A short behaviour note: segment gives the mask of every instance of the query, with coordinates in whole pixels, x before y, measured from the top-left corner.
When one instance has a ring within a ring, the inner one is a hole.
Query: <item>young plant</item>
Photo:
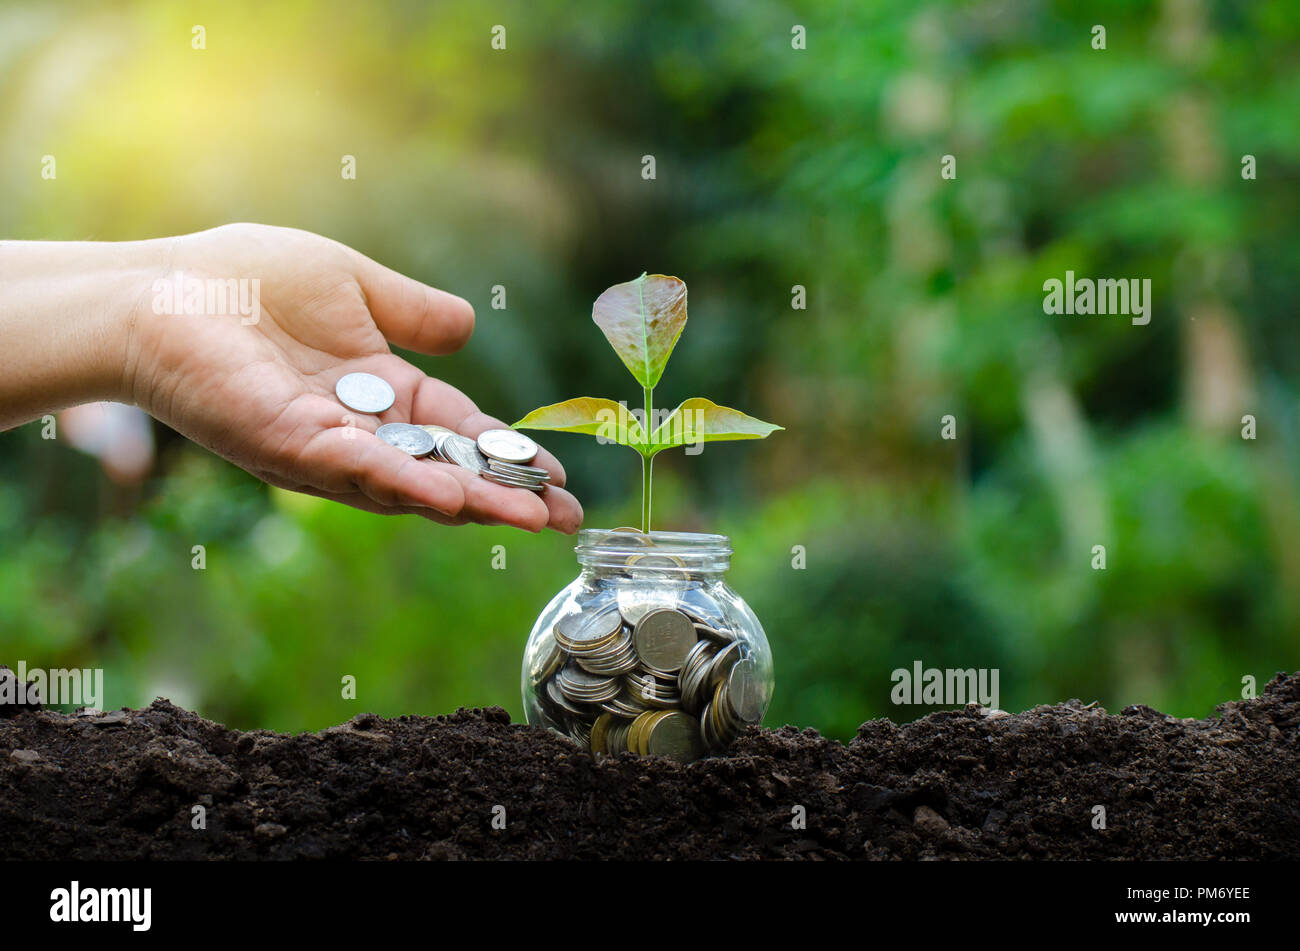
[[[626,405],[599,397],[580,397],[536,409],[512,426],[516,428],[584,433],[633,448],[642,455],[642,532],[651,531],[652,470],[654,456],[665,449],[723,440],[760,439],[782,428],[700,397],[687,399],[654,427],[653,393],[687,320],[687,288],[677,277],[642,274],[638,279],[608,288],[593,305],[593,319],[629,371],[643,388],[644,418],[628,412]]]

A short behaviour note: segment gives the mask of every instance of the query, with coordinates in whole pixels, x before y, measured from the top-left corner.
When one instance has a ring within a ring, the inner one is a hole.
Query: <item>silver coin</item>
[[[644,614],[636,623],[634,631],[634,643],[638,655],[645,664],[659,671],[668,672],[677,672],[699,639],[693,624],[685,615],[673,609],[655,609]]]
[[[720,645],[726,645],[735,641],[735,635],[728,631],[721,630],[697,623],[694,627],[700,636]]]
[[[714,689],[727,678],[733,668],[741,658],[741,644],[737,641],[731,643],[725,648],[718,652],[711,662],[708,681],[711,689]]]
[[[498,471],[486,466],[479,471],[483,477],[501,482],[507,484],[529,485],[534,486],[541,484],[538,480],[531,478]]]
[[[675,607],[675,601],[670,594],[666,595],[658,585],[630,583],[619,587],[617,594],[618,608],[625,622],[630,626],[635,626],[640,619],[651,610]]]
[[[523,465],[531,462],[537,455],[539,448],[531,438],[514,430],[508,429],[489,429],[480,434],[477,439],[477,447],[485,456],[504,462]]]
[[[622,625],[617,611],[607,608],[600,611],[586,610],[573,613],[560,618],[555,625],[554,631],[560,641],[573,645],[583,645],[602,644],[617,633]]]
[[[678,688],[686,708],[694,710],[699,706],[699,691],[705,680],[706,675],[711,669],[714,645],[706,640],[700,640],[691,650],[683,664],[678,676]]]
[[[553,703],[570,713],[578,715],[584,715],[586,711],[572,703],[565,695],[561,689],[557,678],[552,678],[546,682],[547,695]]]
[[[452,463],[445,450],[446,443],[457,434],[446,432],[433,433],[435,444],[434,451],[430,455],[439,461]]]
[[[621,694],[612,700],[602,703],[602,709],[617,716],[628,718],[634,718],[644,712],[647,708],[625,689]]]
[[[391,423],[380,426],[376,431],[376,437],[416,458],[426,456],[434,449],[434,437],[421,427],[406,423]]]
[[[344,375],[336,382],[335,389],[336,396],[345,406],[359,412],[381,414],[395,403],[395,392],[390,384],[381,378],[372,374],[361,372],[355,372]]]
[[[575,655],[578,664],[586,670],[595,674],[609,676],[616,676],[629,673],[635,670],[637,665],[637,659],[631,650],[608,658],[589,659],[580,655]]]
[[[748,658],[737,663],[732,667],[728,676],[726,693],[732,710],[739,719],[746,723],[756,723],[761,720],[763,711],[763,690],[753,664]]]
[[[473,440],[456,434],[452,434],[445,437],[439,444],[441,453],[450,461],[461,467],[477,474],[482,473],[486,466],[486,461],[477,448]]]
[[[680,602],[677,606],[698,625],[703,625],[718,629],[724,629],[726,624],[722,607],[713,597],[699,589],[688,589],[680,594]]]
[[[481,469],[478,474],[488,481],[507,487],[521,488],[541,492],[546,484],[533,481],[516,479],[493,472],[487,469]]]
[[[498,460],[489,458],[488,467],[492,470],[507,475],[526,478],[533,480],[540,480],[549,481],[551,477],[550,471],[538,467],[502,462]]]
[[[560,670],[556,678],[560,691],[572,701],[597,703],[613,699],[621,692],[622,686],[617,678],[593,674],[585,670],[573,661]]]
[[[531,676],[534,686],[538,685],[556,673],[565,660],[564,652],[556,642],[552,632],[547,632],[544,641],[540,646],[532,667]]]

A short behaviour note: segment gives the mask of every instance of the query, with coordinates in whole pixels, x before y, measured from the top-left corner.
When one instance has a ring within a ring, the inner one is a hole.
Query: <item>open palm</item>
[[[136,402],[165,423],[272,485],[324,497],[383,514],[416,513],[441,523],[504,523],[535,531],[547,526],[571,533],[581,524],[581,506],[563,487],[566,475],[557,460],[543,449],[535,463],[552,472],[552,483],[541,495],[497,485],[456,466],[411,457],[372,435],[380,424],[395,421],[439,424],[470,437],[505,424],[480,412],[468,397],[390,352],[389,343],[427,354],[448,354],[463,345],[473,330],[473,310],[465,301],[402,276],[331,240],[297,230],[235,224],[176,239],[166,271],[209,279],[259,278],[261,311],[252,316],[156,314],[145,299],[133,324],[128,351],[128,384]],[[373,373],[388,381],[396,392],[395,404],[379,416],[354,412],[336,401],[333,386],[342,375],[358,371]]]

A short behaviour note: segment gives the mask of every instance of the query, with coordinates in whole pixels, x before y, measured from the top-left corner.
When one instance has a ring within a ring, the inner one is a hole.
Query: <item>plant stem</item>
[[[642,532],[648,534],[651,530],[652,476],[653,456],[647,453],[642,453],[642,485],[643,489],[642,512]],[[644,433],[647,443],[647,449],[651,428],[651,409],[653,388],[643,388],[645,415]]]

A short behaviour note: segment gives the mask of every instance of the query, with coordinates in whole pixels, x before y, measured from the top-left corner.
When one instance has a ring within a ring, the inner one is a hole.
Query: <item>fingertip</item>
[[[553,486],[548,486],[542,497],[547,506],[549,513],[548,527],[567,535],[575,534],[580,528],[585,515],[581,503],[569,491]]]
[[[475,322],[474,308],[465,299],[430,286],[385,267],[359,254],[357,276],[373,319],[386,338],[396,345],[430,355],[446,354],[462,348],[473,333]]]
[[[459,350],[469,342],[476,325],[476,312],[468,300],[447,292],[437,291],[447,299],[445,306],[448,313],[447,323],[448,345],[450,350]],[[459,336],[456,335],[456,328],[459,328]]]
[[[526,490],[517,490],[526,493],[531,497],[528,503],[529,510],[525,527],[531,532],[535,534],[539,533],[546,528],[550,520],[550,510],[535,494]]]

